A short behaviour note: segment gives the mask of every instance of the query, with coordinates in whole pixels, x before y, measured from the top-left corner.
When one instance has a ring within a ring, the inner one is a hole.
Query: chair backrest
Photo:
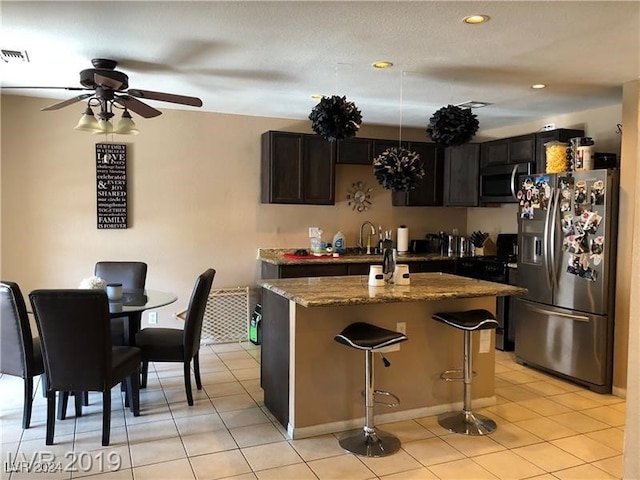
[[[147,269],[147,264],[143,262],[125,261],[102,261],[95,264],[95,275],[103,279],[108,283],[122,283],[123,289],[128,290],[141,290],[145,288]]]
[[[209,293],[210,292],[216,271],[210,268],[199,276],[194,287],[190,300],[185,320],[184,335],[184,347],[186,358],[192,358],[199,349],[203,320]]]
[[[0,372],[24,378],[33,376],[31,371],[34,363],[33,341],[31,329],[24,299],[17,283],[3,280],[0,284],[0,328],[1,332],[0,339]]]
[[[90,290],[75,289],[71,290],[35,290],[29,295],[41,340],[45,369],[50,390],[61,391],[103,391],[106,384],[110,382],[112,349],[111,344],[109,308],[107,295],[104,290]]]

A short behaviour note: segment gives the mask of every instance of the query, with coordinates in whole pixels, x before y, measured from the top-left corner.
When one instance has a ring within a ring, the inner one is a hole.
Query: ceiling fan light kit
[[[114,133],[118,134],[127,135],[138,135],[139,131],[129,112],[125,109]]]
[[[77,130],[82,131],[86,131],[92,133],[99,131],[98,121],[95,117],[94,112],[89,105],[86,109],[75,128]]]

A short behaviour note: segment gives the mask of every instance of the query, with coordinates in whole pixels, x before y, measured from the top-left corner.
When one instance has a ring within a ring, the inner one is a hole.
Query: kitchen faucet
[[[376,232],[375,226],[369,221],[362,222],[359,232],[359,237],[358,246],[361,251],[366,247],[363,243],[363,228],[368,225],[370,229],[370,234],[369,232],[368,237],[375,236]],[[370,245],[370,237],[367,242],[367,254],[371,254]]]

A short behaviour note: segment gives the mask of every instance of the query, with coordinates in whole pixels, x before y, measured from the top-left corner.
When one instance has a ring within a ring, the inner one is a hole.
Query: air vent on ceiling
[[[30,62],[28,54],[26,50],[19,50],[1,49],[1,56],[2,60],[6,63],[28,63]]]

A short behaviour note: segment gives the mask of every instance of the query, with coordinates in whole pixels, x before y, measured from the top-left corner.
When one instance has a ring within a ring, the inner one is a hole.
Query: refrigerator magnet
[[[600,205],[604,204],[604,198],[605,190],[604,183],[602,180],[598,180],[593,183],[591,190],[591,203],[595,205]]]
[[[588,260],[587,255],[581,255],[579,265],[578,276],[586,280],[591,281],[596,281],[597,277],[597,272],[591,268]]]
[[[595,234],[597,231],[602,218],[597,212],[590,212],[584,211],[582,217],[584,224],[584,231],[589,234]]]
[[[577,255],[569,255],[567,269],[567,273],[575,275],[578,275],[580,267],[580,263],[579,258]]]
[[[591,253],[590,257],[592,260],[595,266],[599,265],[602,261],[604,249],[604,236],[598,236],[593,239],[591,243]]]
[[[575,233],[573,225],[573,220],[574,216],[569,213],[570,214],[565,214],[561,220],[561,222],[562,230],[565,236],[572,235]]]
[[[588,197],[587,196],[587,188],[586,181],[581,180],[576,183],[575,192],[575,202],[579,204],[583,204],[587,202]]]

